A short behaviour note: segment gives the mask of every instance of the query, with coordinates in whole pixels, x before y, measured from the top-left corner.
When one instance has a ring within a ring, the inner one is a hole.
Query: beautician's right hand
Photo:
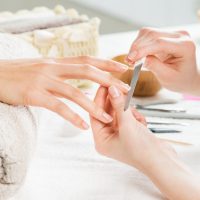
[[[12,105],[27,105],[43,107],[55,112],[79,128],[86,129],[90,126],[77,114],[73,111],[64,103],[57,98],[60,97],[73,101],[87,111],[94,117],[103,122],[108,123],[112,121],[112,117],[108,114],[97,104],[92,101],[78,89],[73,87],[65,82],[66,79],[88,79],[108,87],[113,84],[121,89],[125,94],[128,90],[129,86],[111,76],[108,72],[123,72],[127,70],[127,66],[121,64],[113,61],[100,59],[92,57],[67,57],[69,58],[57,59],[22,60],[6,61],[0,61],[0,101]]]
[[[146,28],[142,28],[139,32],[138,36],[133,43],[130,49],[129,53],[127,57],[127,62],[132,63],[143,57],[147,57],[145,66],[155,74],[163,86],[171,90],[183,93],[187,93],[196,95],[200,95],[200,91],[199,87],[200,83],[200,76],[197,69],[196,58],[196,50],[194,42],[191,39],[188,33],[184,31],[172,32],[164,32],[158,29]]]

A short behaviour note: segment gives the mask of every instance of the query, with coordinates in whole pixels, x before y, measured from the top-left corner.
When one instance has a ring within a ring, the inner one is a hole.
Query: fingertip
[[[128,55],[127,54],[127,58],[126,58],[129,63],[134,63],[135,60],[138,54],[138,53],[135,49],[134,51],[130,51]]]
[[[100,85],[98,89],[98,92],[100,92],[104,94],[105,93],[107,93],[107,88],[101,85]]]
[[[127,84],[123,82],[121,82],[120,87],[124,93],[128,93],[130,89],[130,86]]]
[[[118,66],[117,70],[118,69],[117,71],[122,72],[126,72],[128,70],[128,66],[124,64],[120,63],[119,62]]]
[[[109,96],[111,104],[114,109],[117,113],[122,113],[124,110],[124,96],[122,92],[117,87],[113,86],[111,86],[111,88],[110,86],[108,90],[109,92]]]
[[[109,64],[109,69],[107,69],[107,71],[114,72],[118,72],[122,73],[127,71],[128,70],[128,66],[127,65],[122,63],[123,62],[114,61],[116,60],[112,60],[108,62]]]
[[[125,63],[129,64],[129,65],[134,63],[130,57],[129,59],[129,55],[127,55],[124,60],[125,62]]]
[[[84,120],[81,125],[84,130],[88,130],[90,127]]]
[[[121,92],[118,88],[114,86],[110,86],[108,90],[109,93],[111,97],[115,99],[119,97],[120,97],[121,93]]]
[[[98,103],[101,107],[104,107],[104,103],[106,103],[104,101],[106,97],[108,92],[106,87],[102,86],[100,86],[97,91],[94,101],[94,102]]]

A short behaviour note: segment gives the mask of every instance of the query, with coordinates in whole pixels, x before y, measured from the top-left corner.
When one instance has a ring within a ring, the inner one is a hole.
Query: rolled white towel
[[[23,182],[26,175],[31,155],[34,149],[36,140],[37,124],[37,120],[34,112],[31,108],[23,107],[15,107],[0,103],[0,200],[4,200],[8,197],[12,196],[19,189]]]
[[[1,103],[0,104],[0,200],[4,200],[16,193],[16,192],[22,185],[24,179],[26,175],[31,155],[34,149],[36,141],[37,123],[37,117],[35,112],[32,108],[21,106],[13,106]],[[40,57],[40,56],[36,49],[29,44],[22,40],[11,35],[5,34],[0,34],[0,59],[6,59],[29,58]]]

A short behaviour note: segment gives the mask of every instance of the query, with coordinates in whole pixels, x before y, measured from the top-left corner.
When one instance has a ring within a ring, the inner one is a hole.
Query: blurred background
[[[199,22],[197,12],[200,7],[200,0],[134,0],[70,0],[5,0],[1,0],[0,10],[5,11],[9,10],[12,11],[16,11],[20,9],[30,9],[36,6],[47,6],[51,8],[58,4],[62,4],[67,8],[73,8],[77,9],[81,13],[86,14],[91,17],[95,16],[99,17],[102,21],[101,28],[100,32],[104,34],[108,33],[125,31],[134,30],[144,26],[151,26],[158,27],[190,24]]]

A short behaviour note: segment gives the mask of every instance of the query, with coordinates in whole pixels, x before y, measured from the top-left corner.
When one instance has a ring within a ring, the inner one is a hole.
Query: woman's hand
[[[57,59],[25,60],[3,61],[0,62],[0,101],[8,104],[17,105],[27,105],[43,107],[55,112],[76,126],[83,129],[87,129],[88,125],[79,115],[75,113],[65,104],[56,97],[62,97],[70,100],[76,103],[82,107],[94,117],[103,122],[108,123],[112,121],[112,117],[106,113],[103,109],[86,97],[80,90],[65,83],[64,80],[69,79],[88,79],[94,81],[107,87],[114,84],[118,87],[125,93],[128,91],[129,87],[122,82],[114,78],[108,73],[103,71],[111,72],[114,71],[123,72],[127,70],[127,67],[119,63],[108,60],[103,60],[91,57],[70,57],[72,58]]]
[[[131,46],[130,51],[127,57],[127,62],[132,63],[143,57],[147,57],[145,66],[155,74],[162,85],[167,88],[171,90],[183,93],[188,93],[196,95],[200,95],[200,90],[199,86],[200,82],[200,76],[197,69],[196,58],[196,50],[194,42],[191,39],[188,33],[184,31],[174,32],[163,32],[157,29],[145,28],[142,28],[139,33],[138,36]]]
[[[161,142],[147,129],[145,119],[133,108],[128,110],[124,113],[124,95],[115,86],[111,86],[108,91],[104,86],[99,89],[95,98],[95,102],[104,109],[108,113],[113,117],[112,123],[108,124],[103,123],[92,117],[91,118],[91,124],[94,135],[94,138],[97,151],[102,154],[128,164],[134,166],[143,171],[149,168],[153,159],[152,158],[155,154],[155,150],[157,146],[159,146]]]
[[[140,170],[152,180],[152,181],[168,199],[195,200],[200,198],[199,181],[197,177],[192,174],[178,158],[176,153],[172,147],[169,144],[158,139],[147,129],[145,120],[141,115],[134,110],[129,109],[124,113],[124,96],[115,86],[111,86],[108,92],[106,88],[102,87],[98,90],[95,100],[96,104],[100,105],[104,109],[114,117],[112,123],[108,124],[103,123],[92,117],[91,118],[91,124],[94,136],[95,143],[97,151],[102,154],[133,166]]]

